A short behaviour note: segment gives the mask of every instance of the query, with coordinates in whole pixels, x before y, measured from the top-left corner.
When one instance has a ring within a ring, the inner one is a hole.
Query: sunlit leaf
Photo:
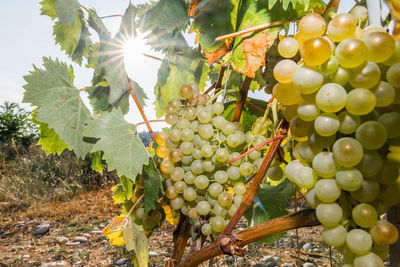
[[[138,267],[148,267],[148,260],[149,256],[148,251],[148,239],[144,231],[142,226],[137,225],[130,221],[126,228],[123,231],[123,236],[126,243],[126,249],[129,251],[134,251],[134,256],[136,260]]]
[[[80,10],[80,6],[78,1],[76,0],[55,0],[55,3],[54,3],[59,21],[63,24],[73,24],[75,20],[76,16],[76,13]]]
[[[81,99],[79,91],[73,84],[71,78],[73,74],[72,69],[65,64],[44,57],[43,69],[34,68],[32,72],[24,78],[27,83],[24,87],[25,90],[23,102],[32,104],[40,107],[37,113],[36,120],[40,122],[48,124],[48,127],[53,129],[58,135],[75,153],[79,157],[83,157],[91,150],[92,145],[83,141],[83,128],[85,124],[90,118],[90,113]]]
[[[123,203],[127,200],[131,199],[132,196],[134,191],[134,182],[126,177],[125,176],[121,176],[119,182],[120,183],[112,188],[113,194],[114,203],[116,204]]]
[[[156,27],[160,29],[164,29],[170,31],[177,29],[183,29],[189,21],[186,2],[182,0],[161,0],[154,3],[143,15],[139,22],[143,31],[146,31]]]
[[[93,138],[99,138],[93,147],[92,152],[99,151],[104,151],[103,158],[106,162],[109,170],[116,170],[119,176],[123,176],[124,175],[133,181],[138,174],[142,172],[143,166],[148,164],[149,160],[149,156],[137,134],[136,127],[134,124],[129,123],[124,119],[123,114],[119,109],[114,109],[110,112],[106,112],[96,115],[93,119],[88,122],[84,132],[85,136]]]
[[[105,161],[104,163],[102,159],[102,155],[101,151],[97,151],[97,152],[92,153],[92,157],[91,168],[96,171],[100,173],[102,173],[104,169],[106,166]]]
[[[44,123],[42,123],[36,120],[36,111],[34,111],[32,117],[33,122],[38,125],[39,125],[40,137],[38,143],[37,141],[37,145],[41,145],[43,150],[45,151],[47,155],[52,154],[59,155],[66,149],[71,150],[65,142],[65,141],[61,140],[56,132],[52,129],[48,127],[48,124]]]
[[[53,20],[58,17],[57,16],[56,9],[54,4],[55,2],[55,0],[44,0],[40,2],[41,8],[41,15],[46,15],[50,17]]]

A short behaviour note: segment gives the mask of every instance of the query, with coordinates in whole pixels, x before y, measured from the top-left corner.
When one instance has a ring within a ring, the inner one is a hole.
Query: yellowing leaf
[[[392,16],[396,18],[398,20],[400,20],[400,1],[398,0],[386,0],[386,2],[389,6],[390,7]]]
[[[102,231],[104,235],[110,242],[113,246],[121,246],[126,244],[123,237],[123,233],[121,229],[121,226],[126,226],[126,217],[124,217],[116,216],[107,227],[105,227]],[[116,226],[119,226],[119,230],[115,231]]]
[[[113,232],[118,231],[125,227],[128,223],[128,218],[125,216],[115,216],[111,222],[110,222],[109,226],[111,231]]]
[[[233,188],[231,187],[227,187],[227,192],[229,192],[233,197],[234,193]]]
[[[390,146],[390,149],[389,147],[390,153],[387,155],[387,159],[392,160],[390,161],[394,161],[400,164],[400,146]]]
[[[126,249],[129,251],[134,251],[133,255],[134,257],[134,262],[136,262],[135,266],[142,267],[148,267],[148,239],[144,231],[143,226],[135,224],[130,220],[127,226],[123,231],[123,237],[126,243]]]
[[[165,218],[169,223],[173,225],[177,225],[179,222],[179,216],[173,213],[171,207],[168,205],[164,205],[166,206],[162,206],[166,215]]]

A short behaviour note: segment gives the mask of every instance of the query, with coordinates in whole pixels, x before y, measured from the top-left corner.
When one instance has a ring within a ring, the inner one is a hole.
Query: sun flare
[[[137,78],[138,74],[143,70],[143,64],[145,60],[143,54],[149,52],[151,48],[146,44],[144,39],[138,35],[134,38],[131,38],[126,41],[123,48],[124,60],[125,68],[129,77],[133,79]]]

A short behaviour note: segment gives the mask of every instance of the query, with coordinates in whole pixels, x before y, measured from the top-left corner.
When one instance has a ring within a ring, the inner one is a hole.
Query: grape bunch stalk
[[[156,155],[161,159],[160,168],[162,175],[165,179],[165,194],[173,211],[177,214],[181,213],[188,216],[193,223],[201,222],[201,233],[206,236],[216,236],[223,231],[227,223],[239,207],[246,191],[247,178],[256,172],[261,165],[266,147],[253,148],[267,141],[266,134],[271,133],[269,130],[270,122],[260,118],[253,124],[253,129],[245,134],[240,123],[227,121],[222,115],[225,106],[220,102],[211,103],[210,97],[205,94],[198,94],[195,89],[196,85],[183,85],[180,90],[180,94],[183,99],[174,99],[170,101],[166,109],[166,122],[172,126],[168,132],[160,132],[156,137]],[[281,180],[283,176],[283,171],[277,160],[267,175],[272,179]],[[245,157],[241,157],[241,153],[250,150]]]
[[[290,131],[296,142],[293,152],[296,159],[288,164],[285,170],[287,177],[305,191],[308,204],[315,209],[317,218],[324,226],[322,237],[327,244],[338,248],[344,255],[345,266],[384,266],[383,260],[388,259],[388,245],[395,243],[399,237],[396,227],[380,217],[392,206],[400,202],[399,162],[388,156],[392,147],[400,145],[400,40],[396,40],[380,26],[372,25],[363,28],[367,18],[367,10],[361,6],[356,6],[349,14],[338,14],[328,23],[319,14],[308,14],[299,21],[297,35],[283,38],[278,45],[278,52],[284,58],[275,65],[272,73],[277,82],[273,89],[273,95],[281,104],[286,105],[285,118],[290,121]],[[300,53],[300,62],[291,59]]]

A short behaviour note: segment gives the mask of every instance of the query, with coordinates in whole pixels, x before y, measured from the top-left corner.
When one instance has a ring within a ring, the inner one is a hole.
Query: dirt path
[[[85,193],[68,202],[41,204],[39,208],[32,207],[26,211],[0,210],[0,266],[129,266],[128,259],[131,254],[122,248],[113,248],[102,234],[101,230],[114,215],[118,214],[119,208],[113,204],[109,188],[99,191]],[[249,266],[266,267],[282,266],[287,267],[296,266],[297,258],[296,232],[292,231],[286,234],[284,238],[273,244],[259,246],[254,244],[249,246],[247,255],[243,257],[220,256],[214,260],[214,266]],[[321,227],[303,229],[299,230],[302,266],[314,267],[321,266],[329,266],[329,248],[321,242],[320,233]],[[174,226],[166,224],[150,238],[150,266],[162,266],[168,258],[172,251],[172,233]],[[338,266],[339,255],[334,251],[333,256],[333,266]],[[244,222],[237,227],[245,227]],[[35,232],[44,232],[36,236]],[[186,249],[190,250],[190,243]],[[209,266],[208,262],[202,266]]]

